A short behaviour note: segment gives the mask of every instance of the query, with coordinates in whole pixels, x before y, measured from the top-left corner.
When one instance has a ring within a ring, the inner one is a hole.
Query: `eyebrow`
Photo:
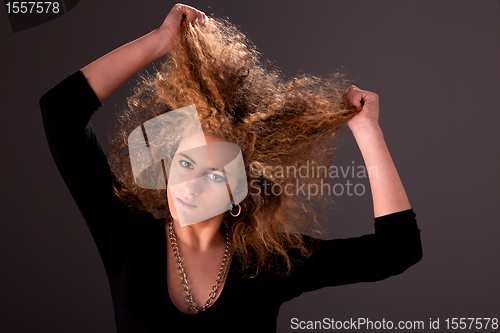
[[[222,168],[215,169],[211,168],[207,168],[207,170],[214,171],[219,171],[228,175],[232,175],[230,173],[226,171]],[[179,155],[181,155],[187,159],[192,163],[195,165],[196,165],[196,162],[188,156],[182,153],[179,153]]]

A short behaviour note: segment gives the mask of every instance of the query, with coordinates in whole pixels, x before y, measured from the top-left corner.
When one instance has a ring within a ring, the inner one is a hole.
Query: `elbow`
[[[423,256],[423,252],[421,244],[418,248],[418,249],[413,257],[413,261],[410,266],[414,265],[419,262],[420,262]]]
[[[42,113],[42,115],[46,115],[50,113],[50,110],[52,110],[54,106],[54,101],[52,97],[51,90],[50,90],[40,97],[39,102],[39,106]]]
[[[386,276],[387,277],[398,275],[404,272],[411,267],[421,261],[423,254],[419,232],[413,236],[409,236],[399,240],[396,244],[386,249],[382,266]]]
[[[40,97],[39,102],[39,106],[42,112],[43,112],[46,107],[48,104],[48,92],[46,93]]]
[[[407,267],[410,267],[421,261],[422,257],[423,257],[423,253],[420,235],[420,230],[418,230],[418,233],[411,242],[411,246],[408,248],[407,253],[407,259],[409,266]]]
[[[421,261],[423,254],[420,238],[419,238],[413,242],[412,246],[409,246],[404,249],[399,257],[398,264],[394,265],[394,270],[392,275],[397,275],[402,273],[414,265]]]

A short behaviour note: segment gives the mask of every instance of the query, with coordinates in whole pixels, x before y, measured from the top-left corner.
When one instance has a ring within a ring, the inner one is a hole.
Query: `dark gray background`
[[[381,102],[381,124],[388,145],[417,216],[422,238],[424,254],[422,261],[402,274],[379,282],[329,288],[306,294],[283,305],[278,320],[278,332],[292,332],[289,319],[318,320],[329,317],[341,320],[364,317],[374,320],[424,320],[440,318],[442,330],[447,317],[499,317],[500,282],[500,227],[498,215],[499,156],[500,20],[500,2],[491,0],[361,1],[199,1],[187,3],[217,17],[226,16],[253,40],[263,53],[290,78],[303,72],[321,76],[345,68],[357,86],[379,93]],[[51,157],[43,130],[38,100],[42,94],[71,73],[111,50],[145,34],[160,25],[174,3],[166,1],[110,1],[82,0],[75,8],[58,19],[19,33],[11,32],[5,12],[0,13],[2,131],[1,136],[0,297],[0,331],[8,332],[115,332],[111,298],[104,270],[92,238]],[[368,192],[365,196],[332,198],[339,204],[322,221],[329,229],[326,238],[359,236],[373,231],[371,198]],[[107,149],[107,136],[133,84],[127,83],[112,95],[92,120],[102,146]],[[359,151],[349,130],[345,128],[337,165],[362,164]]]

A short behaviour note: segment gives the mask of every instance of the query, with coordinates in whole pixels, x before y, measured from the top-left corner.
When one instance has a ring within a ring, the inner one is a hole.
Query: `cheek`
[[[168,204],[170,205],[172,202],[172,194],[169,186],[167,184],[167,194]]]
[[[177,219],[177,216],[174,203],[173,200],[172,194],[170,190],[170,188],[167,184],[167,198],[169,209],[171,214],[174,219]]]
[[[226,204],[230,199],[229,195],[228,186],[224,183],[225,184],[220,184],[216,187],[213,188],[210,197],[212,202],[215,203],[219,203]]]
[[[225,183],[221,184],[212,184],[208,183],[203,185],[204,187],[202,191],[197,197],[198,206],[205,210],[211,211],[214,209],[220,209],[220,205],[224,205],[230,200],[228,191]]]
[[[234,192],[238,186],[239,182],[239,179],[236,177],[232,177],[229,181],[231,191]]]

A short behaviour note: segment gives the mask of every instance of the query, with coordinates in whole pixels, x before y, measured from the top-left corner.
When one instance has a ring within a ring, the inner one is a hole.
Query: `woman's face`
[[[172,217],[183,226],[206,220],[223,213],[230,208],[231,203],[229,191],[236,189],[238,182],[238,169],[235,157],[239,151],[238,146],[216,137],[198,131],[183,138],[177,151],[173,158],[168,177],[167,195],[169,207]]]

